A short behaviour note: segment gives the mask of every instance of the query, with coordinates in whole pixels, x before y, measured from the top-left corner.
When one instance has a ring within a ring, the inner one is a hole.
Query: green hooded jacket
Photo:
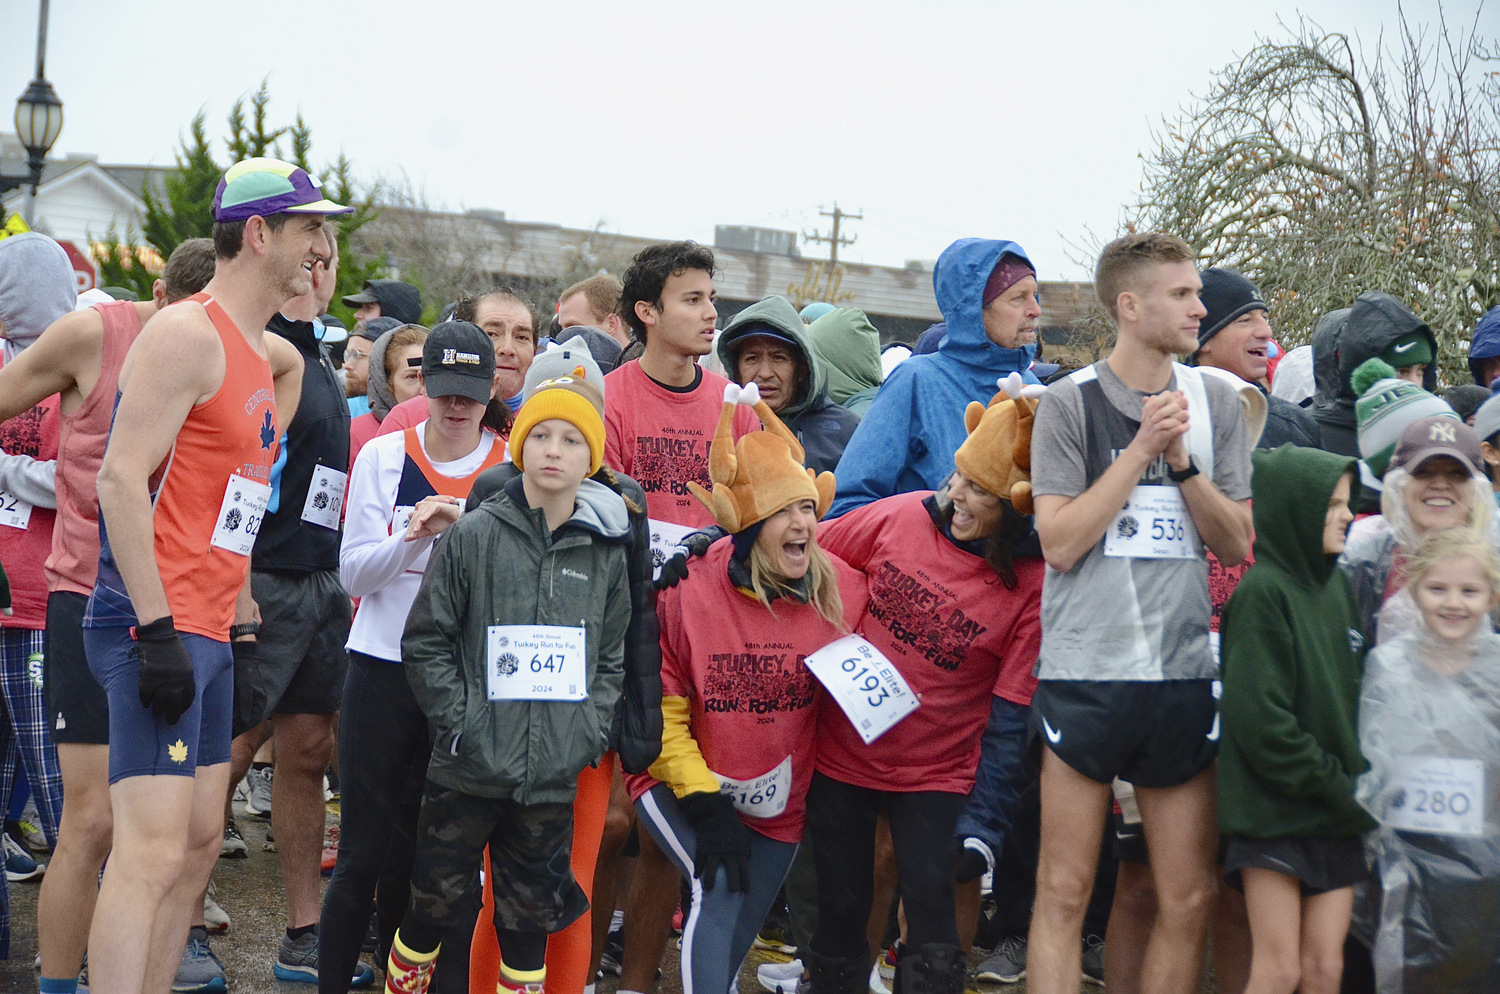
[[[1253,453],[1254,561],[1226,605],[1221,622],[1222,727],[1218,777],[1218,816],[1223,835],[1260,838],[1360,835],[1376,824],[1354,798],[1355,778],[1369,768],[1359,749],[1357,714],[1366,639],[1353,589],[1334,556],[1322,552],[1328,503],[1341,475],[1353,473],[1351,505],[1358,506],[1359,486],[1355,459],[1290,444]]]
[[[753,335],[757,326],[789,342],[797,350],[808,373],[792,399],[776,414],[804,447],[804,465],[819,472],[834,470],[843,451],[859,422],[859,417],[841,407],[830,399],[828,391],[828,367],[819,359],[810,342],[809,329],[786,298],[771,295],[737,313],[725,327],[718,341],[717,351],[728,377],[739,383],[737,356],[745,339]]]
[[[628,559],[629,521],[622,497],[592,479],[582,482],[572,517],[549,535],[543,511],[529,506],[519,474],[471,513],[465,514],[440,537],[407,620],[402,642],[402,659],[414,696],[428,718],[434,744],[427,774],[433,783],[477,797],[512,799],[522,804],[573,803],[579,772],[603,756],[622,688],[624,644],[632,610]],[[488,700],[487,663],[488,627],[494,625],[548,625],[584,628],[587,696],[583,701]]]
[[[807,329],[807,336],[819,360],[826,370],[828,396],[835,404],[846,405],[852,396],[880,385],[883,380],[879,333],[863,312],[855,308],[837,308],[814,321]]]

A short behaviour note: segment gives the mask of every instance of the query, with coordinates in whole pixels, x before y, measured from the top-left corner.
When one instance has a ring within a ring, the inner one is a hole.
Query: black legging
[[[815,772],[807,799],[808,831],[814,851],[818,898],[818,922],[810,943],[812,951],[829,958],[856,959],[870,956],[866,934],[873,898],[874,840],[878,815],[883,809],[888,815],[908,929],[908,946],[915,949],[931,943],[958,945],[954,895],[954,857],[950,846],[956,822],[966,803],[966,795],[946,792],[885,792],[854,786]]]
[[[404,838],[410,846],[413,837],[397,832],[403,797],[415,763],[425,780],[425,760],[431,748],[427,722],[412,693],[403,666],[352,650],[340,710],[338,741],[341,781],[341,829],[338,859],[323,902],[320,921],[319,994],[345,994],[369,926],[376,887],[390,853],[392,865],[411,867],[412,852],[389,853],[395,838]],[[466,920],[444,936],[443,968],[434,973],[436,994],[468,994],[468,953],[478,904]]]

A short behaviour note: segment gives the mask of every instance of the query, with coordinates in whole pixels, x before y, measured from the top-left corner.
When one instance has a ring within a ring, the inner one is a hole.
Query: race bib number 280
[[[1484,834],[1485,808],[1485,784],[1484,765],[1482,760],[1425,756],[1421,757],[1401,757],[1399,786],[1387,804],[1384,821],[1393,828],[1422,833],[1476,837]]]

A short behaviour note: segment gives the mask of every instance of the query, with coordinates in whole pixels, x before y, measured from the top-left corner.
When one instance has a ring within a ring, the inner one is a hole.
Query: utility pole
[[[857,240],[857,235],[845,238],[840,235],[841,222],[845,220],[863,220],[862,210],[857,214],[852,214],[842,211],[835,201],[832,212],[820,210],[820,215],[832,218],[832,233],[826,236],[817,231],[811,233],[803,232],[804,243],[830,243],[830,267],[838,266],[838,253],[840,246],[853,245]]]

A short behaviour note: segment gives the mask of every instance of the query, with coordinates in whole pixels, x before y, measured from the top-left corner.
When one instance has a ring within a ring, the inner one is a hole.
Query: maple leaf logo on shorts
[[[183,741],[180,737],[176,742],[168,746],[168,750],[169,758],[176,763],[181,764],[186,761],[188,754],[188,749]]]

